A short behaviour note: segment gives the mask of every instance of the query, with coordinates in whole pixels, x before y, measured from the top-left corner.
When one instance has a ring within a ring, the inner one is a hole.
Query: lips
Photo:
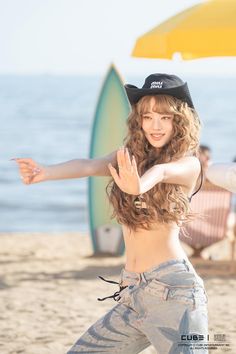
[[[158,141],[166,134],[150,134],[151,138],[156,141]]]

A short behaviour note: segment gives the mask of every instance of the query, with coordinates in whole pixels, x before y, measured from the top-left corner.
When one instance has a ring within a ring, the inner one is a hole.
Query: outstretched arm
[[[17,162],[22,180],[24,184],[29,184],[38,183],[44,181],[66,179],[79,178],[91,176],[109,176],[110,174],[108,167],[108,163],[115,163],[116,159],[116,151],[101,158],[93,159],[76,159],[72,160],[62,163],[48,166],[40,164],[30,158],[17,158],[11,159]]]
[[[79,178],[91,176],[109,176],[110,174],[107,164],[111,162],[115,164],[116,158],[116,151],[110,154],[100,158],[92,159],[78,159],[72,160],[67,162],[49,166],[47,168],[47,180],[63,179],[74,178]]]
[[[199,175],[201,167],[198,158],[191,156],[187,156],[189,157],[184,157],[178,160],[173,162],[155,165],[148,170],[144,174],[141,178],[141,193],[144,193],[152,188],[156,184],[161,182],[163,183],[167,183],[181,185],[189,189],[195,184]]]
[[[146,192],[152,188],[158,183],[168,183],[182,185],[189,189],[194,185],[200,172],[200,165],[199,161],[196,157],[188,156],[190,157],[185,157],[173,162],[155,165],[148,170],[140,177],[137,170],[136,162],[134,157],[130,157],[127,149],[121,149],[117,152],[118,172],[110,163],[109,166],[110,172],[119,188],[126,193],[134,195],[139,195]]]
[[[207,178],[213,183],[234,193],[236,193],[236,163],[216,163],[212,165],[207,169],[206,174]]]

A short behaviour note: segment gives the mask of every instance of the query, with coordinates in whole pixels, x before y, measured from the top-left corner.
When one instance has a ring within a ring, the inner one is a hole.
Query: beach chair
[[[230,213],[232,193],[224,189],[213,184],[206,180],[203,185],[201,190],[192,198],[191,205],[191,210],[199,215],[194,220],[186,224],[184,228],[180,233],[180,240],[185,243],[193,249],[193,253],[190,257],[201,257],[201,252],[206,248],[224,239],[227,235],[227,228],[228,218]],[[231,260],[234,261],[235,234],[231,242]],[[184,235],[187,231],[187,237]],[[234,226],[234,230],[236,233],[236,229]]]

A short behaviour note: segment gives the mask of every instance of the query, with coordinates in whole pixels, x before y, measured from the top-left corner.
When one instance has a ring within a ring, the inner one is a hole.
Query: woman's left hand
[[[131,161],[130,157],[129,152],[127,148],[122,148],[117,151],[118,173],[117,171],[111,164],[107,164],[111,174],[119,188],[124,192],[128,194],[135,195],[139,195],[140,193],[140,179],[137,168],[136,162],[134,156],[133,156]]]

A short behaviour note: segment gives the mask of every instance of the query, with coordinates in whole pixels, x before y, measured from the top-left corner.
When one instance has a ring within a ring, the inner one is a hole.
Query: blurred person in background
[[[207,170],[211,163],[211,150],[209,146],[200,144],[198,152],[198,157],[201,163],[204,174],[205,175],[206,170]]]

